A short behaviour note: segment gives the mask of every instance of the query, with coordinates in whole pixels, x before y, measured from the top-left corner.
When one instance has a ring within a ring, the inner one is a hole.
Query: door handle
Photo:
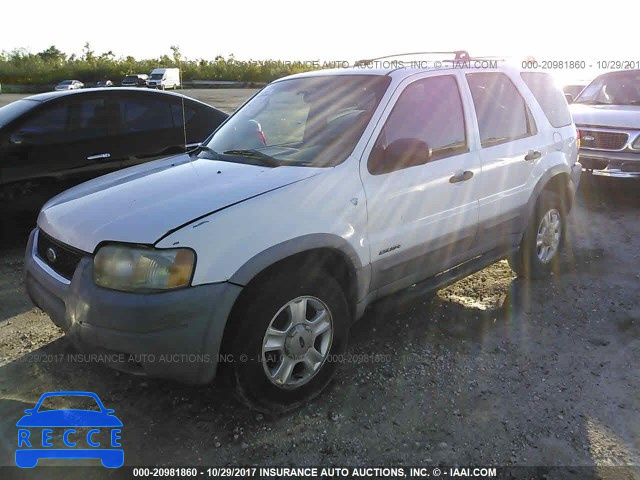
[[[539,151],[529,150],[527,154],[525,155],[524,160],[527,161],[531,161],[539,159],[541,156],[541,152]]]
[[[450,183],[457,183],[461,182],[466,181],[472,178],[474,174],[473,173],[472,171],[461,171],[452,176],[449,180]]]
[[[87,160],[94,160],[107,159],[111,157],[112,156],[108,153],[101,153],[103,154],[98,154],[89,156],[88,155]]]

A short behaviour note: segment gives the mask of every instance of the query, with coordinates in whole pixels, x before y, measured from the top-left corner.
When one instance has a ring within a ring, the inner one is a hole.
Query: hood
[[[570,105],[570,110],[576,125],[585,125],[632,129],[640,129],[640,106],[620,105],[590,105],[575,103]]]
[[[318,174],[322,171],[318,168],[300,167],[282,167],[274,168],[194,158],[184,154],[155,161],[109,174],[79,185],[55,197],[44,205],[38,218],[38,226],[48,234],[62,242],[86,252],[93,252],[101,241],[114,241],[147,244],[153,244],[169,231],[191,221],[245,200]]]

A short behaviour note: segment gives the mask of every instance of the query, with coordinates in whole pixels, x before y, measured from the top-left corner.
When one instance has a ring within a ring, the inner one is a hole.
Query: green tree
[[[66,54],[53,45],[47,49],[42,51],[37,54],[44,62],[49,63],[53,63],[60,64],[65,62],[67,58]]]
[[[93,49],[92,49],[90,44],[87,40],[83,48],[83,55],[82,59],[85,61],[90,63],[93,62],[95,53]]]

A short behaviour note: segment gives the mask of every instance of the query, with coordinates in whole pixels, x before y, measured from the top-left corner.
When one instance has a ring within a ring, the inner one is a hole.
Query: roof
[[[310,77],[316,77],[342,75],[369,75],[390,76],[396,78],[405,78],[423,72],[437,71],[441,72],[462,71],[469,72],[494,71],[497,69],[504,71],[515,71],[519,72],[524,71],[515,65],[495,59],[476,59],[472,58],[464,61],[438,61],[435,64],[432,59],[429,62],[417,60],[413,61],[407,59],[393,63],[385,60],[385,64],[393,65],[388,68],[371,68],[366,65],[343,68],[317,70],[291,75],[275,81],[285,80]],[[494,62],[488,66],[488,62]],[[422,66],[424,65],[434,65],[432,66]]]
[[[73,90],[53,91],[34,95],[23,98],[29,100],[43,102],[49,101],[64,96],[77,95],[81,95],[93,92],[98,92],[102,94],[115,94],[115,92],[135,92],[140,94],[159,95],[172,95],[179,98],[187,98],[196,102],[203,103],[191,97],[182,94],[160,90],[134,87],[114,87],[109,89],[101,88],[90,88]]]

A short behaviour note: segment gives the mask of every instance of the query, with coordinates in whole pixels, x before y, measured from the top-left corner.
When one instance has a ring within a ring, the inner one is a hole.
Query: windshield
[[[155,80],[162,79],[164,75],[163,73],[154,73],[156,74],[152,74],[150,78]]]
[[[375,75],[333,75],[285,80],[268,85],[239,110],[215,133],[206,146],[218,154],[262,156],[263,160],[267,158],[278,165],[302,165],[322,167],[333,166],[342,162],[350,155],[378,105],[390,81],[390,77]]]
[[[582,91],[574,103],[597,104],[626,105],[640,105],[640,71],[626,71],[624,72],[616,72],[604,74],[598,77]]]
[[[60,85],[68,85],[72,84],[73,81],[69,80],[64,81],[60,82]]]
[[[124,80],[127,81],[135,81],[133,82],[137,81],[137,78],[139,77],[133,76],[126,76]]]
[[[0,127],[6,125],[22,115],[26,112],[30,110],[39,104],[39,102],[24,99],[15,101],[0,108]]]

